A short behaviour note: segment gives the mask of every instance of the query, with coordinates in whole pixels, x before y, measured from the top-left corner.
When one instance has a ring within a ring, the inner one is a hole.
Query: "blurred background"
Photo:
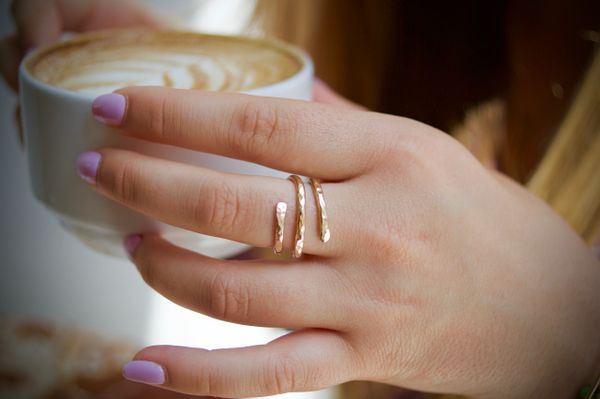
[[[454,135],[485,165],[499,170],[520,182],[555,208],[591,246],[598,242],[600,231],[600,60],[597,54],[600,41],[600,4],[597,0],[491,1],[462,0],[458,2],[381,0],[149,0],[143,2],[180,28],[230,34],[274,35],[302,46],[313,56],[317,74],[343,95],[374,110],[414,118]],[[130,263],[92,252],[62,230],[51,213],[34,200],[29,188],[25,159],[15,131],[14,114],[16,95],[2,82],[0,86],[0,185],[1,189],[0,226],[0,317],[6,320],[34,320],[19,331],[27,336],[69,335],[60,328],[73,327],[94,335],[95,342],[105,341],[116,357],[101,362],[118,364],[123,354],[140,345],[164,343],[214,348],[264,343],[284,333],[279,330],[236,326],[195,314],[170,303],[147,288]],[[283,396],[303,398],[374,398],[409,398],[413,393],[376,384],[350,383],[335,390]],[[0,0],[0,37],[14,32],[8,0]],[[137,393],[127,387],[128,393],[111,397],[152,397],[150,392]],[[12,337],[5,331],[0,331],[0,348],[7,348]],[[6,362],[0,357],[0,396]],[[99,354],[88,355],[81,362],[88,366]],[[38,323],[49,322],[58,329],[43,329]],[[18,376],[7,376],[4,382],[18,380]]]

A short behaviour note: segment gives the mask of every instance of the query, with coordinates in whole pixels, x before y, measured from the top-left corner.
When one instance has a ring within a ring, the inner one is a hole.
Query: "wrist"
[[[569,366],[565,364],[562,368],[558,368],[554,376],[550,376],[549,383],[539,387],[540,388],[535,397],[552,397],[569,399],[573,398],[588,398],[585,394],[585,387],[593,387],[600,377],[600,341],[597,333],[592,340],[588,341],[587,349],[578,356],[573,358],[574,363]]]
[[[577,399],[582,398],[587,399],[587,396],[582,394],[587,393],[586,387],[592,388],[600,376],[600,351],[597,350],[593,356],[582,357],[579,363],[568,366],[566,364],[561,367],[555,367],[553,372],[549,372],[544,376],[536,381],[532,381],[533,374],[527,377],[532,382],[536,385],[521,390],[517,390],[512,386],[508,386],[490,395],[470,396],[469,399],[518,399],[527,397],[544,398]]]
[[[593,272],[589,277],[589,284],[580,287],[582,296],[577,303],[577,307],[581,312],[576,320],[571,326],[573,332],[570,336],[570,343],[574,349],[570,357],[571,361],[566,363],[562,368],[557,368],[554,379],[557,390],[553,391],[551,386],[543,392],[551,397],[564,398],[580,398],[582,394],[582,389],[587,386],[593,387],[600,377],[600,299],[596,293],[600,283],[600,268],[596,258],[589,265],[589,270]]]
[[[542,358],[537,357],[537,362],[529,362],[528,369],[523,369],[517,364],[513,364],[519,371],[506,380],[506,384],[499,385],[493,394],[477,397],[477,399],[500,399],[533,397],[575,399],[580,397],[580,393],[585,386],[594,386],[600,376],[600,297],[598,297],[596,288],[600,282],[599,273],[594,273],[589,285],[585,288],[581,287],[579,300],[573,302],[572,312],[566,312],[562,314],[570,314],[569,321],[565,320],[562,324],[565,328],[562,335],[562,339],[555,341],[555,345],[546,348],[546,358],[542,353]],[[599,265],[594,264],[594,269]]]
[[[594,371],[580,389],[578,398],[587,399],[594,399],[600,397],[600,355],[599,355],[596,362],[596,366],[594,369]]]

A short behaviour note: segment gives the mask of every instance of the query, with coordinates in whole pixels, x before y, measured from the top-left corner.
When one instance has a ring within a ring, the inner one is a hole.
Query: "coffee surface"
[[[298,55],[277,43],[259,40],[171,31],[117,31],[83,35],[49,48],[31,58],[26,66],[29,72],[38,79],[48,84],[72,91],[94,94],[107,93],[126,86],[153,85],[169,87],[218,91],[245,91],[282,81],[297,73],[302,67],[302,62]]]

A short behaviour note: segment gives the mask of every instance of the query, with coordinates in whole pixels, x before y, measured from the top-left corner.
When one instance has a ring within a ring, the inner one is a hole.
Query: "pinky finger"
[[[330,330],[308,329],[293,332],[264,345],[242,348],[210,350],[168,346],[158,346],[146,348],[137,354],[135,360],[124,366],[123,373],[126,378],[138,382],[154,384],[166,389],[189,394],[240,398],[273,395],[287,392],[312,391],[352,380],[353,358],[351,351],[341,335]]]

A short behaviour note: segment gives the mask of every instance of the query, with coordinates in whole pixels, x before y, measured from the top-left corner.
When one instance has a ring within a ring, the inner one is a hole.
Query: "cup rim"
[[[83,100],[88,100],[96,98],[96,94],[73,91],[46,83],[34,76],[28,69],[28,63],[35,58],[73,41],[89,40],[90,38],[107,36],[121,32],[151,32],[177,34],[181,33],[221,39],[246,41],[261,44],[274,45],[277,49],[282,50],[296,58],[300,62],[301,66],[297,72],[285,79],[267,85],[255,87],[249,90],[239,91],[237,93],[251,94],[259,94],[265,91],[272,91],[274,87],[288,84],[306,75],[312,76],[314,67],[313,62],[308,53],[301,48],[272,37],[256,37],[244,35],[229,35],[208,33],[177,29],[164,29],[156,30],[135,28],[133,29],[107,29],[90,32],[80,33],[47,46],[34,49],[24,57],[19,66],[19,81],[25,81],[39,89],[44,90],[56,95],[60,95]]]

